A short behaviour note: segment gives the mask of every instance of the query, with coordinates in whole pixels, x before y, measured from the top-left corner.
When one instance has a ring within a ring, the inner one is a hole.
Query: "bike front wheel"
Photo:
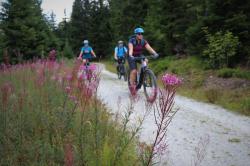
[[[156,78],[154,74],[150,69],[146,69],[144,73],[143,81],[144,93],[146,97],[147,101],[152,102],[154,102],[157,96],[158,87],[157,86]]]
[[[121,71],[121,66],[119,64],[117,68],[117,73],[118,79],[121,79],[122,76]]]

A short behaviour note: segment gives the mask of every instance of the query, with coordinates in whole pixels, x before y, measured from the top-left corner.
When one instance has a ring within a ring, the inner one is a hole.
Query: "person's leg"
[[[119,71],[119,60],[120,59],[116,60],[116,64],[117,74]]]
[[[136,83],[136,81],[137,69],[135,60],[130,57],[128,57],[128,61],[130,70],[130,85],[135,85]]]

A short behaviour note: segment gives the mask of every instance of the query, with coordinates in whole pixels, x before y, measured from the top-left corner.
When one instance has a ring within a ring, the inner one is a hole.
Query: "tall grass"
[[[38,62],[18,65],[0,71],[0,88],[1,92],[0,101],[0,117],[1,121],[0,126],[0,165],[110,165],[116,158],[115,154],[120,144],[130,137],[130,132],[123,133],[120,129],[122,125],[112,119],[110,114],[96,96],[96,89],[98,88],[99,78],[98,73],[95,73],[93,82],[90,84],[77,77],[77,70],[80,64],[75,64],[73,68],[68,68],[62,63],[40,61]],[[134,138],[123,150],[116,162],[116,165],[133,165],[139,162],[136,151],[135,140]]]
[[[100,70],[92,68],[90,72],[87,73],[83,71],[84,67],[77,61],[72,65],[66,65],[63,63],[44,61],[40,61],[13,66],[0,71],[0,88],[1,92],[0,101],[0,165],[64,165],[68,166],[77,165],[112,165],[116,166],[129,165],[153,165],[156,161],[156,157],[164,152],[167,147],[165,140],[168,126],[176,112],[172,110],[173,106],[176,89],[181,81],[176,76],[167,74],[162,77],[164,88],[160,91],[159,100],[155,103],[146,102],[146,106],[142,117],[139,117],[139,122],[135,124],[131,124],[132,116],[134,112],[134,106],[137,101],[136,96],[131,96],[130,104],[123,115],[118,118],[118,113],[114,118],[109,112],[96,95],[100,79]],[[139,142],[138,137],[139,132],[144,121],[149,112],[154,107],[155,123],[157,127],[155,139],[151,145],[147,145]],[[86,79],[90,75],[90,79]]]

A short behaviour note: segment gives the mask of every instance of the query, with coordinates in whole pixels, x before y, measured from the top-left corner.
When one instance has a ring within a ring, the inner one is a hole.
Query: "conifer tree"
[[[7,0],[2,3],[1,19],[3,23],[2,29],[6,37],[6,43],[5,47],[9,49],[12,59],[19,58],[29,59],[35,57],[40,57],[45,56],[48,49],[51,44],[52,46],[51,39],[53,36],[50,31],[47,25],[40,6],[42,1],[36,0]]]

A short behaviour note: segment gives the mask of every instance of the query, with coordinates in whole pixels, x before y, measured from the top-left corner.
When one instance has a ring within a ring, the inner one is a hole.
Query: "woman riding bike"
[[[137,28],[134,30],[134,34],[136,34],[130,38],[129,41],[128,47],[129,49],[129,53],[128,60],[130,71],[130,87],[129,87],[131,92],[135,93],[138,88],[139,87],[136,87],[137,66],[137,63],[140,63],[140,61],[135,60],[135,57],[140,57],[142,54],[144,49],[146,48],[147,52],[148,50],[156,59],[159,55],[156,52],[143,37],[144,30],[141,28]]]
[[[78,59],[82,60],[83,64],[86,64],[89,60],[90,58],[91,60],[92,56],[96,58],[96,54],[94,52],[91,46],[89,46],[89,44],[88,40],[84,40],[83,43],[83,48],[82,46],[81,51],[78,57]]]

